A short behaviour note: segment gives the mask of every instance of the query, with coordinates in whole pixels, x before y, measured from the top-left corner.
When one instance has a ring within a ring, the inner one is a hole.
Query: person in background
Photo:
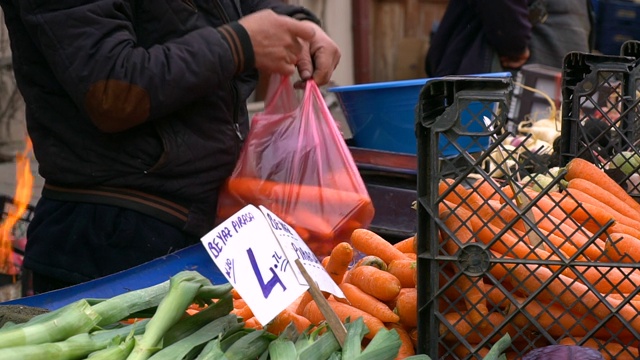
[[[249,129],[246,102],[256,85],[259,72],[292,75],[297,71],[303,82],[312,79],[320,85],[328,82],[339,61],[340,51],[336,44],[323,30],[317,17],[306,9],[273,0],[203,0],[160,1],[107,0],[99,1],[0,0],[10,37],[15,76],[26,105],[27,128],[45,185],[28,230],[24,266],[32,271],[34,292],[40,293],[84,282],[128,269],[198,242],[215,224],[218,190],[233,169]]]
[[[593,15],[591,0],[451,0],[440,24],[432,36],[425,63],[426,76],[433,77],[449,75],[461,75],[508,71],[516,71],[525,64],[541,64],[561,69],[565,55],[571,51],[591,52],[594,44]]]

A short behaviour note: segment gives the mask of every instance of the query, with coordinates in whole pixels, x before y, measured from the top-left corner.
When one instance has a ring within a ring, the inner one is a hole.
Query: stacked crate
[[[602,53],[608,55],[617,55],[623,43],[630,40],[640,40],[640,3],[632,1],[618,0],[598,0],[596,4],[596,49]]]
[[[640,307],[636,301],[639,289],[640,264],[623,261],[597,249],[608,241],[613,220],[594,228],[595,219],[575,197],[557,190],[564,185],[566,169],[552,169],[550,159],[541,157],[528,140],[513,146],[505,125],[513,84],[511,78],[495,79],[467,77],[449,77],[428,82],[421,92],[416,120],[416,133],[418,141],[418,313],[419,351],[435,359],[458,359],[481,358],[490,347],[508,334],[510,342],[506,357],[519,358],[533,349],[552,344],[575,344],[595,347],[611,358],[638,357],[638,340],[640,336]],[[578,156],[592,161],[596,153],[605,153],[614,147],[634,150],[637,136],[634,121],[635,98],[628,94],[636,67],[634,58],[574,54],[569,56],[563,74],[563,132],[557,154],[565,163]],[[596,113],[607,125],[607,143],[597,141],[599,136],[586,135],[581,118]],[[563,212],[567,200],[577,204],[573,212]],[[477,125],[472,128],[460,120],[463,115]],[[443,142],[451,149],[447,155],[443,154]],[[576,213],[587,214],[578,223]],[[538,175],[544,175],[548,182],[540,182]],[[480,152],[475,144],[487,144]],[[603,168],[604,162],[594,162]]]

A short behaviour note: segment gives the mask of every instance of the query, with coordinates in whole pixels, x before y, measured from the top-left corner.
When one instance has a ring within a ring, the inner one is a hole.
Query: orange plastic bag
[[[302,99],[298,100],[290,78],[274,75],[271,79],[264,112],[254,115],[249,133],[234,171],[221,190],[218,209],[218,218],[224,220],[243,207],[249,204],[265,206],[294,228],[318,257],[329,255],[333,247],[340,242],[348,241],[354,228],[368,227],[374,215],[374,208],[362,178],[317,85],[312,81],[307,81]]]

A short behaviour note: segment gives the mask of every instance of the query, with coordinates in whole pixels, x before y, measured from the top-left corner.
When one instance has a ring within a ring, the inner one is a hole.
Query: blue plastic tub
[[[39,307],[51,310],[57,309],[74,301],[86,298],[109,298],[133,290],[149,287],[163,282],[179,272],[185,270],[195,270],[211,280],[215,284],[222,284],[228,282],[207,253],[202,244],[196,244],[171,254],[151,261],[128,270],[70,287],[46,293],[21,298],[2,303],[0,305],[19,305]]]
[[[417,142],[415,132],[415,125],[416,107],[420,93],[425,84],[434,78],[423,78],[410,80],[383,82],[353,85],[330,88],[329,91],[336,94],[352,134],[353,146],[363,148],[409,154],[417,154]],[[446,156],[456,155],[455,149],[445,143],[441,143],[442,153]],[[496,77],[510,77],[511,73],[491,73],[477,76]],[[480,132],[485,130],[473,124],[467,130]],[[469,109],[477,113],[482,110],[479,103],[477,109]],[[482,151],[481,146],[472,150]],[[479,145],[488,145],[489,139],[485,143]],[[464,115],[461,124],[465,124]],[[487,116],[491,116],[490,111],[487,111]]]

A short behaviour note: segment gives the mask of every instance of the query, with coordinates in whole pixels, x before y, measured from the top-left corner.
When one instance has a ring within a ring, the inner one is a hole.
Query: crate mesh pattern
[[[516,146],[509,144],[505,123],[513,84],[510,78],[447,77],[426,84],[420,95],[416,125],[418,141],[418,330],[419,334],[418,351],[436,359],[457,359],[478,358],[506,333],[512,337],[508,355],[519,358],[533,349],[552,344],[588,344],[599,348],[612,358],[620,358],[637,347],[640,336],[640,305],[635,299],[640,289],[640,265],[610,259],[602,249],[611,232],[612,220],[601,226],[571,192],[557,191],[563,186],[565,170],[552,169],[553,162],[540,156],[538,150],[525,141]],[[603,118],[610,116],[616,144],[625,147],[634,133],[619,121],[625,117],[605,111],[605,107],[617,107],[610,100],[619,95],[625,102],[625,84],[630,73],[628,65],[620,65],[630,59],[617,58],[621,75],[605,72],[593,77],[593,94],[606,87],[607,96],[597,99],[571,98],[585,108],[603,111]],[[595,139],[587,138],[578,125],[581,144],[573,150],[584,151]],[[443,156],[442,142],[457,150],[457,156]],[[594,150],[606,152],[606,146],[599,145]],[[557,150],[563,149],[564,133]],[[568,161],[570,154],[566,150],[562,155]],[[541,181],[539,175],[546,175],[547,182]]]

